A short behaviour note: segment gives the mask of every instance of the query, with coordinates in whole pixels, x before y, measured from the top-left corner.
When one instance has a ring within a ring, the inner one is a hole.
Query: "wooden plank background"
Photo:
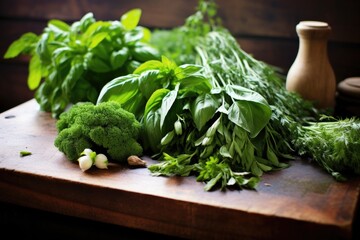
[[[218,0],[219,14],[224,24],[235,36],[243,49],[258,59],[282,68],[285,75],[296,56],[298,48],[298,38],[295,31],[295,26],[299,21],[308,20],[327,21],[332,28],[328,46],[329,58],[334,70],[338,82],[348,77],[360,76],[360,0],[354,0],[310,0],[258,0],[254,1],[240,0]],[[133,8],[141,8],[143,11],[140,25],[146,26],[152,29],[159,28],[169,28],[182,25],[186,17],[193,13],[198,1],[194,0],[174,0],[170,1],[162,0],[142,1],[136,0],[0,0],[0,29],[1,33],[0,50],[0,112],[17,105],[33,97],[34,93],[27,88],[26,82],[28,71],[28,59],[23,57],[4,61],[3,55],[10,44],[26,32],[32,32],[40,34],[50,19],[60,19],[70,23],[79,20],[86,12],[93,12],[97,20],[116,20],[125,12]]]

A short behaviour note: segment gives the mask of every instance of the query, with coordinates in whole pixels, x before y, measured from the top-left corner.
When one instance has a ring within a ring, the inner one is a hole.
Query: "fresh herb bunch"
[[[196,13],[187,19],[185,25],[171,30],[158,30],[153,32],[153,44],[157,46],[162,54],[167,54],[173,57],[175,62],[181,63],[186,59],[204,67],[204,73],[206,77],[210,78],[213,86],[220,87],[232,84],[244,87],[256,92],[265,98],[272,110],[270,121],[262,132],[257,138],[251,139],[258,151],[263,151],[267,147],[258,139],[265,138],[267,144],[274,154],[270,153],[269,157],[293,159],[296,155],[309,156],[321,166],[339,180],[344,179],[341,173],[346,169],[350,172],[358,173],[358,156],[360,156],[360,147],[353,148],[358,145],[360,133],[358,119],[333,119],[329,121],[329,116],[320,118],[328,112],[316,109],[312,103],[303,99],[297,94],[286,90],[284,77],[277,68],[256,59],[241,49],[238,43],[228,30],[222,26],[220,21],[216,20],[216,6],[214,1],[199,1],[199,5]],[[175,37],[184,41],[171,42],[167,40],[166,36]],[[163,170],[158,169],[155,171],[165,171],[166,167],[164,163]],[[187,46],[178,46],[183,43]],[[183,58],[183,54],[188,55]]]
[[[230,185],[235,185],[242,187],[254,188],[263,172],[282,167],[270,146],[259,138],[260,142],[266,146],[266,152],[273,158],[269,159],[263,158],[263,151],[257,151],[251,139],[259,135],[269,121],[271,114],[271,110],[265,99],[254,91],[234,85],[229,85],[221,87],[213,87],[209,79],[203,76],[203,67],[191,64],[186,64],[178,66],[163,55],[162,61],[151,60],[143,64],[130,75],[117,78],[105,85],[99,96],[98,103],[109,101],[117,101],[127,110],[133,112],[141,122],[144,130],[143,145],[148,152],[155,158],[163,161],[148,167],[156,175],[176,175],[187,176],[192,173],[197,173],[199,181],[209,182],[204,189],[209,190],[219,182],[222,189]]]
[[[360,174],[360,120],[355,118],[350,118],[339,120],[329,116],[323,116],[320,122],[310,122],[293,130],[297,135],[293,140],[299,154],[304,157],[308,157],[312,160],[316,162],[338,180],[344,180],[344,177],[342,173],[351,173]]]
[[[150,45],[151,32],[147,29],[138,25],[141,15],[141,9],[133,9],[121,16],[120,21],[97,21],[91,12],[86,14],[80,20],[69,25],[62,21],[54,19],[49,21],[42,34],[27,33],[11,44],[4,57],[13,58],[21,54],[31,56],[29,65],[28,88],[35,91],[35,98],[40,105],[41,109],[50,112],[56,118],[71,104],[84,101],[96,102],[100,90],[107,82],[118,76],[129,74],[142,63],[151,59],[159,59],[158,50]]]
[[[198,61],[199,65],[191,65],[185,64],[178,66],[164,56],[162,62],[150,61],[143,64],[132,75],[119,78],[110,82],[105,86],[100,94],[98,102],[113,100],[118,101],[141,120],[145,130],[145,140],[143,145],[149,145],[154,157],[163,161],[149,167],[154,175],[179,175],[183,176],[198,172],[198,180],[207,182],[205,189],[209,190],[218,184],[223,189],[230,185],[254,188],[263,172],[288,166],[279,161],[278,155],[287,156],[280,151],[280,147],[284,141],[278,141],[279,134],[268,125],[272,115],[272,110],[266,99],[258,93],[246,87],[239,86],[239,82],[232,79],[240,77],[236,74],[237,68],[230,69],[233,73],[223,69],[219,60],[216,55],[214,64],[210,67],[206,61]],[[214,46],[213,40],[210,39],[210,46],[206,41],[210,33],[219,34],[226,33],[225,38],[220,34],[220,39],[227,48],[232,43],[232,51],[236,50],[230,34],[224,31],[214,31],[212,26],[208,24],[204,25],[203,17],[207,15],[211,24],[216,24],[211,20],[215,13],[202,6],[201,11],[190,17],[182,29],[183,35],[182,39],[190,39],[184,49],[196,62],[199,57],[210,61],[210,57],[199,54],[202,45],[208,53],[218,51],[218,46]],[[252,76],[246,72],[242,76],[254,78],[253,82],[259,82],[263,76],[251,69]]]

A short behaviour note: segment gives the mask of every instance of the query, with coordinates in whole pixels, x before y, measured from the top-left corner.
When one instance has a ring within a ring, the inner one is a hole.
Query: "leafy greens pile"
[[[344,173],[360,173],[360,119],[337,119],[326,115],[325,111],[316,109],[312,103],[303,99],[297,94],[286,90],[284,77],[277,68],[256,59],[241,49],[238,43],[217,17],[217,7],[214,1],[199,0],[197,11],[187,18],[184,25],[170,30],[149,30],[138,25],[141,13],[139,9],[132,10],[123,15],[119,21],[95,21],[91,12],[70,26],[60,20],[52,20],[40,36],[30,33],[25,34],[11,45],[4,58],[11,58],[23,54],[30,54],[28,85],[30,89],[37,89],[35,97],[43,110],[51,112],[57,118],[69,104],[87,101],[98,104],[113,101],[121,108],[133,114],[142,127],[139,141],[145,153],[160,162],[147,167],[154,176],[184,176],[195,175],[198,181],[205,182],[206,191],[219,187],[223,190],[231,186],[254,189],[263,173],[288,167],[290,161],[298,156],[307,157],[316,162],[337,180],[345,180]]]
[[[284,83],[284,79],[274,67],[257,60],[242,50],[234,37],[224,28],[216,17],[216,4],[212,1],[200,1],[197,12],[188,18],[183,26],[169,30],[154,30],[151,43],[158,48],[163,56],[161,61],[154,60],[144,63],[131,74],[114,79],[104,86],[98,99],[98,103],[105,101],[118,101],[125,109],[134,113],[143,125],[144,131],[143,146],[161,162],[148,167],[154,175],[171,176],[175,175],[186,176],[193,174],[197,175],[197,180],[206,182],[205,190],[209,190],[218,185],[222,189],[233,185],[242,188],[254,188],[264,172],[287,167],[286,160],[293,159],[296,155],[311,156],[336,178],[341,180],[342,176],[338,171],[353,167],[356,164],[339,164],[326,165],[327,159],[335,149],[331,149],[323,142],[315,142],[317,124],[324,113],[318,111],[311,103],[301,98],[298,94],[286,91]],[[348,158],[348,151],[355,151],[354,158],[346,162],[358,161],[359,151],[359,121],[353,120],[349,122],[352,128],[347,132],[353,136],[342,144],[343,150],[338,152],[338,159]],[[327,141],[335,145],[338,140],[329,134]],[[323,149],[327,149],[326,155],[318,149],[317,143],[321,145]],[[338,124],[341,120],[326,123],[330,126]],[[347,145],[348,140],[352,141],[351,150]],[[300,140],[307,138],[308,142]],[[357,172],[359,167],[356,162]]]
[[[83,16],[80,21],[76,21],[70,25],[60,20],[49,20],[48,25],[40,36],[30,32],[23,34],[20,38],[12,43],[5,54],[4,58],[13,58],[22,55],[31,55],[29,67],[28,86],[30,90],[36,90],[35,97],[42,110],[49,112],[56,118],[71,104],[87,101],[95,103],[102,87],[108,82],[117,76],[131,73],[142,63],[151,59],[159,59],[159,54],[156,48],[152,47],[149,43],[151,36],[150,30],[138,25],[141,15],[141,9],[134,9],[122,15],[120,21],[97,21],[91,12]]]

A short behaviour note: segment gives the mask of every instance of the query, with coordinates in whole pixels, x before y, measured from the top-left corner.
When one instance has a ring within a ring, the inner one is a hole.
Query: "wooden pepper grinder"
[[[335,75],[328,58],[327,49],[327,40],[331,29],[328,23],[316,21],[302,21],[295,27],[299,38],[299,49],[295,60],[288,72],[286,82],[286,90],[293,91],[299,93],[304,99],[313,101],[316,107],[320,109],[333,109],[335,105],[336,83]]]

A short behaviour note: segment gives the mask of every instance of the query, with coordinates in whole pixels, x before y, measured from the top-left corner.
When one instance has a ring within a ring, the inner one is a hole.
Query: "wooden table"
[[[94,220],[146,231],[185,238],[202,239],[353,239],[358,228],[355,224],[360,188],[360,178],[355,178],[343,183],[336,182],[333,178],[313,164],[301,160],[291,161],[291,167],[280,171],[265,174],[256,190],[232,190],[207,192],[203,190],[203,183],[197,182],[194,177],[177,177],[171,178],[151,176],[147,168],[132,169],[118,164],[111,164],[108,170],[92,169],[85,173],[80,170],[78,165],[67,160],[64,156],[53,144],[56,134],[55,121],[49,113],[41,112],[35,100],[31,100],[0,114],[0,201],[81,218]],[[26,150],[32,152],[31,156],[20,157],[20,150]],[[155,162],[146,157],[149,165]]]

